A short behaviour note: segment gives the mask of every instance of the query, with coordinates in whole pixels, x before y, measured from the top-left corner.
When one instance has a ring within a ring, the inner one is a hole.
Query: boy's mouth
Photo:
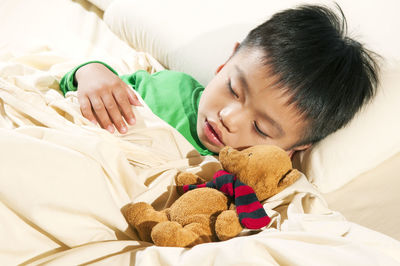
[[[204,127],[204,131],[205,135],[210,142],[217,146],[225,146],[225,145],[222,140],[221,135],[221,133],[214,123],[210,123],[206,120],[205,119]]]

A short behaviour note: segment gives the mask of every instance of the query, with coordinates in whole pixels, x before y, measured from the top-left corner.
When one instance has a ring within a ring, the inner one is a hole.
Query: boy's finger
[[[111,122],[110,118],[103,103],[103,102],[100,97],[96,96],[93,96],[89,98],[89,99],[96,116],[102,128],[107,129],[110,133],[114,133],[114,127]]]
[[[115,102],[116,101],[125,119],[130,125],[134,125],[136,121],[135,122],[135,117],[130,104],[129,99],[129,95],[122,90],[119,90],[114,93]]]
[[[78,100],[79,102],[82,115],[93,123],[97,125],[97,121],[92,111],[92,107],[88,98],[86,97],[79,97]]]
[[[142,106],[142,105],[137,97],[137,96],[133,91],[133,89],[128,86],[127,86],[126,90],[128,94],[130,104],[137,106]]]
[[[114,99],[114,97],[110,94],[105,94],[107,95],[103,95],[102,99],[109,116],[117,129],[122,134],[127,132],[127,127],[124,121],[123,120],[122,116],[117,104]]]

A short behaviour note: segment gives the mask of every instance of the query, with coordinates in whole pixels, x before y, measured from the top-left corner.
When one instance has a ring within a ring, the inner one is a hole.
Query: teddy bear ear
[[[301,175],[301,173],[296,169],[292,169],[280,179],[278,183],[278,187],[282,188],[282,189],[289,186],[295,182]]]

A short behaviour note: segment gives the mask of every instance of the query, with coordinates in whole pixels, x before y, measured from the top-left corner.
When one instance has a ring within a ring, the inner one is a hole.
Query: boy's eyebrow
[[[249,86],[246,79],[244,75],[244,72],[240,69],[238,65],[235,65],[236,71],[238,72],[238,76],[240,81],[246,92],[247,93],[249,93]]]
[[[275,137],[281,137],[285,135],[285,133],[282,128],[280,124],[270,117],[267,113],[263,112],[261,114],[264,119],[269,121],[278,131],[278,136]],[[237,71],[240,82],[242,85],[244,89],[246,94],[249,94],[250,90],[249,91],[249,86],[244,74],[244,72],[240,69],[238,65],[235,65],[236,71]]]

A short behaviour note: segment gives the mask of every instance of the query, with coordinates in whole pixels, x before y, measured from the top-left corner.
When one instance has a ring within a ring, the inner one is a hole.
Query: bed
[[[254,5],[265,5],[265,9],[243,6],[240,1],[231,1],[230,12],[220,13],[224,8],[224,1],[189,2],[176,0],[165,1],[91,0],[0,0],[0,34],[0,99],[0,264],[5,265],[76,265],[81,264],[116,265],[400,265],[400,213],[398,209],[400,195],[397,190],[400,186],[400,123],[398,102],[400,98],[400,43],[391,32],[400,26],[396,11],[400,7],[396,1],[387,1],[383,4],[365,3],[362,14],[355,4],[339,1],[351,24],[366,37],[364,41],[385,58],[382,68],[382,82],[376,99],[359,114],[351,124],[309,150],[296,156],[294,163],[304,174],[296,183],[263,203],[272,220],[271,225],[255,235],[245,230],[239,237],[226,241],[199,245],[190,249],[159,247],[139,240],[134,230],[128,226],[121,210],[129,202],[146,201],[159,210],[169,206],[177,196],[173,188],[174,178],[178,171],[190,171],[209,176],[221,166],[213,156],[200,156],[181,135],[153,114],[147,106],[133,108],[138,121],[125,135],[111,134],[90,123],[81,115],[75,92],[71,92],[64,98],[58,89],[58,82],[64,73],[79,63],[93,59],[106,61],[122,74],[142,69],[151,73],[167,68],[188,72],[204,83],[213,75],[204,69],[213,69],[232,43],[243,36],[244,32],[277,10],[300,3],[296,1],[268,4],[254,0]],[[199,23],[196,15],[209,10],[207,23]],[[226,36],[217,48],[207,40],[218,40],[222,30]],[[179,26],[184,21],[186,27],[197,27],[193,36]],[[371,11],[380,15],[379,22],[370,20]],[[207,53],[211,60],[200,60]]]

